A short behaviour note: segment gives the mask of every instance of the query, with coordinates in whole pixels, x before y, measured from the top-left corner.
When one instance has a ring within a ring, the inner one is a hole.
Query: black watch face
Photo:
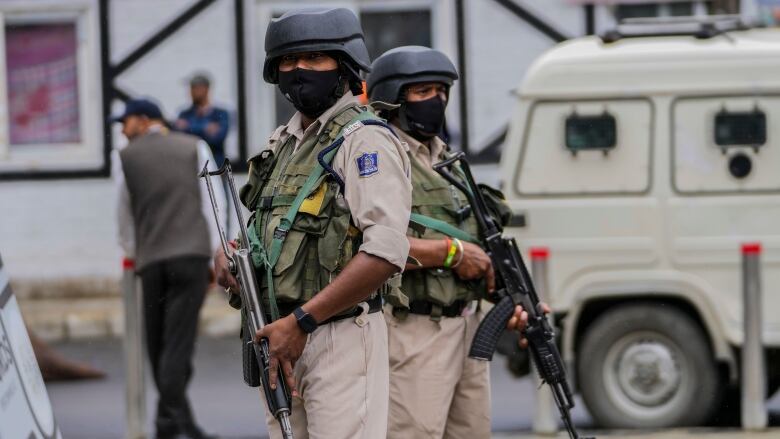
[[[304,331],[304,332],[309,333],[313,332],[317,329],[317,324],[313,317],[307,313],[302,310],[296,312],[297,321],[299,325]]]
[[[303,321],[306,329],[306,332],[310,333],[315,331],[317,329],[317,325],[313,318],[309,315],[308,314],[304,317]]]

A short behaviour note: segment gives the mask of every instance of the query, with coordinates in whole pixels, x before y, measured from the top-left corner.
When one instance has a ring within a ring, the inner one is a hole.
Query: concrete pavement
[[[122,337],[124,330],[124,319],[122,297],[115,282],[106,282],[93,291],[74,291],[76,287],[70,288],[66,286],[60,289],[39,285],[32,289],[28,283],[21,288],[15,289],[27,326],[42,339],[52,342],[77,341],[101,338]],[[240,325],[240,314],[227,305],[227,298],[221,289],[214,288],[207,296],[200,314],[199,332],[203,335],[218,337],[236,333]]]
[[[48,383],[47,386],[62,433],[66,439],[122,439],[125,428],[124,413],[124,370],[120,340],[114,339],[62,343],[54,346],[61,352],[71,358],[86,361],[106,371],[109,376],[104,380],[80,382]],[[227,439],[255,439],[267,437],[262,405],[258,391],[244,386],[241,376],[239,342],[238,337],[222,338],[201,337],[198,342],[195,364],[195,374],[190,390],[190,396],[198,421],[207,431],[217,433]],[[533,408],[532,392],[533,384],[529,378],[518,380],[510,376],[504,366],[504,358],[499,356],[491,364],[493,428],[496,438],[509,439],[532,438],[531,431]],[[734,430],[703,430],[654,431],[637,433],[595,431],[599,437],[630,438],[662,438],[666,439],[695,437],[732,438],[746,439],[780,437],[780,429],[763,434],[744,435]],[[586,432],[594,424],[580,400],[573,413],[574,422]],[[149,419],[152,420],[152,411],[156,397],[151,383],[147,379]],[[776,414],[780,413],[780,394],[770,401],[770,409]],[[775,424],[780,425],[775,415]]]
[[[679,429],[663,431],[647,431],[641,432],[591,431],[586,433],[600,438],[605,437],[612,439],[696,439],[767,439],[780,437],[780,429],[775,428],[762,432],[743,432],[737,429],[717,430],[702,428],[700,429]],[[498,433],[493,435],[493,439],[549,439],[553,438],[558,439],[564,438],[569,439],[568,435],[562,433],[557,436],[544,436],[528,434],[512,434]]]

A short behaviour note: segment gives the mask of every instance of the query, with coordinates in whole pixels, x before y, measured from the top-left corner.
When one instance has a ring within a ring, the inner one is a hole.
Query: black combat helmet
[[[440,82],[450,86],[459,77],[456,68],[445,54],[437,50],[421,46],[404,46],[387,51],[374,61],[371,72],[367,80],[367,91],[371,101],[380,101],[393,104],[400,104],[400,93],[404,86],[414,83],[425,82]]]
[[[278,62],[282,56],[293,53],[316,51],[329,52],[337,52],[345,56],[340,59],[359,82],[359,70],[369,72],[371,68],[369,55],[364,40],[363,31],[355,14],[347,8],[318,8],[299,10],[285,13],[281,17],[272,19],[268,26],[265,38],[265,48],[266,56],[263,69],[263,76],[265,81],[272,84],[278,83]]]

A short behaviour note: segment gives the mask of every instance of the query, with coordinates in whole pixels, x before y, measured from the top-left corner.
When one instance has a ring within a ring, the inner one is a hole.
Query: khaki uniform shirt
[[[409,222],[411,203],[410,164],[403,145],[390,131],[381,126],[366,125],[348,135],[334,157],[332,166],[345,183],[344,195],[355,225],[363,234],[363,242],[359,250],[386,260],[402,270],[405,265],[409,249],[406,233]],[[357,97],[348,92],[304,130],[302,124],[302,113],[296,112],[287,124],[276,129],[270,138],[269,147],[274,152],[291,136],[296,137],[294,153],[304,141],[313,136],[319,136],[327,121],[340,110],[358,103]],[[377,171],[361,177],[358,159],[366,153],[377,153]]]
[[[446,144],[437,136],[432,138],[430,142],[430,146],[419,141],[399,128],[396,128],[395,130],[402,142],[412,156],[416,159],[432,169],[433,164],[437,163],[443,159],[442,154],[446,149]]]

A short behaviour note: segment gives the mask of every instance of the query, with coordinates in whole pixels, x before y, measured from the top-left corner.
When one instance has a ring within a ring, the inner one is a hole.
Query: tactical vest
[[[293,154],[296,139],[292,135],[274,152],[267,150],[250,160],[249,181],[241,190],[241,200],[252,213],[249,223],[249,232],[252,255],[263,300],[273,319],[278,317],[277,305],[285,315],[310,299],[329,283],[347,264],[357,252],[362,242],[362,233],[352,224],[350,211],[340,189],[340,178],[328,169],[340,142],[333,143],[347,126],[352,131],[355,121],[376,120],[376,116],[362,107],[352,106],[340,111],[326,123],[319,136],[313,136],[303,142]],[[308,191],[289,225],[280,228],[302,190]],[[319,159],[328,166],[323,173]]]
[[[466,196],[432,169],[418,160],[410,152],[412,191],[412,214],[418,214],[444,222],[461,230],[474,237],[478,236],[477,224],[470,212]],[[484,282],[460,280],[451,269],[436,268],[434,269],[410,270],[403,272],[401,291],[412,301],[426,301],[441,307],[449,306],[458,300],[468,301],[482,298],[485,291]],[[430,227],[425,228],[409,227],[408,236],[425,239],[442,239],[447,235]]]

